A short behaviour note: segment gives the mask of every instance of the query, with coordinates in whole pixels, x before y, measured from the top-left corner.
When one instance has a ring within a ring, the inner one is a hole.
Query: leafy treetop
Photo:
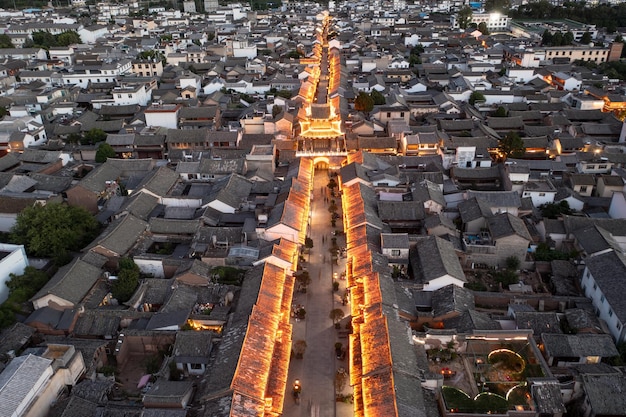
[[[16,223],[11,230],[11,241],[17,244],[23,244],[30,256],[53,258],[59,265],[69,262],[69,252],[80,250],[96,237],[100,229],[99,223],[95,219],[88,211],[82,208],[56,203],[49,203],[45,205],[38,204],[23,210],[17,217]]]

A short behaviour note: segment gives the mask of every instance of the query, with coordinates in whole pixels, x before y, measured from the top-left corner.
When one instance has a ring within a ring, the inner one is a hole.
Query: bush
[[[97,372],[100,373],[104,374],[106,376],[114,376],[118,372],[116,367],[111,365],[106,365],[97,369]]]
[[[464,287],[473,291],[488,291],[486,285],[481,282],[467,282],[469,283],[465,283]]]
[[[515,284],[519,282],[519,278],[516,272],[507,269],[502,271],[496,272],[494,275],[495,280],[500,283],[504,286]]]

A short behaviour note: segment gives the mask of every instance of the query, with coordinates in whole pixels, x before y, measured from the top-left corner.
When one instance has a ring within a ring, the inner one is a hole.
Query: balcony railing
[[[463,243],[467,252],[474,253],[478,253],[491,254],[495,253],[495,246],[493,242],[489,233],[484,231],[477,233],[463,233]]]

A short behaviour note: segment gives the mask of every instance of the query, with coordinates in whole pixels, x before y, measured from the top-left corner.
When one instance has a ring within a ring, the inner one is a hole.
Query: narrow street
[[[307,347],[302,359],[292,358],[289,370],[289,378],[283,415],[287,417],[348,417],[353,415],[351,403],[336,403],[334,382],[336,371],[340,367],[347,369],[348,359],[338,360],[335,354],[335,343],[341,341],[343,345],[347,346],[347,338],[339,339],[339,333],[329,316],[332,309],[341,308],[347,316],[349,311],[348,306],[342,306],[341,296],[345,293],[345,281],[339,280],[340,286],[339,291],[333,292],[333,272],[340,274],[345,268],[345,259],[339,258],[339,265],[332,265],[330,252],[332,233],[335,229],[341,229],[341,219],[337,219],[337,226],[333,228],[330,221],[331,216],[328,210],[329,197],[328,182],[328,170],[316,170],[314,184],[314,198],[312,205],[310,233],[314,246],[309,255],[305,255],[305,265],[310,275],[311,281],[306,293],[295,292],[293,302],[295,306],[300,305],[306,310],[306,319],[297,321],[292,317],[294,343],[299,340],[305,340]],[[301,380],[302,390],[299,406],[295,402],[291,392],[295,379]],[[344,245],[344,240],[342,236],[338,240],[338,246]],[[347,381],[344,393],[350,389]],[[336,203],[340,209],[341,205],[337,198]]]

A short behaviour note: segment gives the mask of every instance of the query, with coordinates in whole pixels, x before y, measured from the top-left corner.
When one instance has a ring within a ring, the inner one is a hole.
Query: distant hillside
[[[44,0],[0,0],[0,8],[5,9],[11,9],[15,8],[19,9],[38,8],[46,7],[48,5],[48,1]],[[68,2],[64,1],[59,3],[55,0],[52,4],[62,6],[67,6]]]

